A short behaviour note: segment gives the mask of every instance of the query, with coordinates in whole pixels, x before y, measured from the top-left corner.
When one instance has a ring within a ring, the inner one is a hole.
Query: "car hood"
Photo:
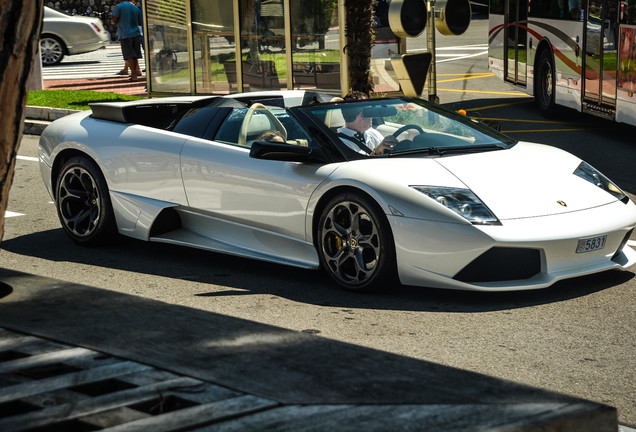
[[[511,149],[450,157],[436,158],[437,162],[452,173],[478,196],[495,214],[501,220],[543,216],[578,211],[607,204],[616,201],[615,197],[577,176],[573,174],[581,162],[580,159],[564,151],[549,146],[520,142]]]
[[[608,204],[617,201],[612,195],[573,174],[581,162],[579,158],[559,149],[544,145],[521,142],[509,149],[440,157],[412,157],[373,158],[344,164],[334,173],[334,177],[355,179],[370,186],[383,196],[401,196],[405,186],[439,186],[471,189],[500,220],[536,217],[573,212]]]

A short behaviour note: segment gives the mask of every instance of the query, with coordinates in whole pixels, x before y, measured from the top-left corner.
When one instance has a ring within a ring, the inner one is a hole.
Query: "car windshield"
[[[374,99],[352,102],[339,102],[331,104],[303,108],[306,114],[312,117],[315,122],[337,136],[339,141],[346,146],[348,152],[354,151],[362,155],[396,156],[395,155],[423,154],[439,155],[494,150],[507,148],[517,142],[496,131],[467,117],[419,99]],[[378,146],[380,142],[392,141],[392,145],[387,145],[388,150]],[[374,151],[374,146],[382,150]]]

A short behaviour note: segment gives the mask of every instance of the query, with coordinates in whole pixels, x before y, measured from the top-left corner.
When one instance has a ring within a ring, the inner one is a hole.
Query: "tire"
[[[317,245],[321,266],[336,283],[345,289],[358,292],[378,290],[395,281],[395,249],[392,235],[388,221],[375,203],[360,194],[346,193],[331,199],[321,214],[317,231]]]
[[[64,43],[58,38],[54,36],[50,35],[43,35],[40,39],[40,47],[41,51],[42,63],[44,66],[48,66],[55,65],[60,63],[64,57],[65,49]]]
[[[545,116],[551,117],[555,112],[556,107],[555,102],[555,88],[556,90],[554,62],[551,54],[548,49],[543,49],[539,55],[535,68],[536,72],[535,91],[535,103]]]
[[[100,170],[94,162],[84,157],[74,157],[65,163],[56,182],[55,195],[55,203],[60,221],[65,231],[76,243],[84,245],[99,245],[112,242],[117,236],[117,228],[106,182]]]

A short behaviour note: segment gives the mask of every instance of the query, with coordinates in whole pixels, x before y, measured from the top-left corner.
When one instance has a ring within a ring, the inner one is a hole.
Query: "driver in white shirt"
[[[372,118],[364,117],[361,107],[355,107],[351,108],[342,108],[342,114],[345,121],[345,126],[337,129],[342,142],[355,151],[362,154],[373,156],[385,153],[391,151],[397,143],[397,139],[390,135],[386,137],[372,127]]]

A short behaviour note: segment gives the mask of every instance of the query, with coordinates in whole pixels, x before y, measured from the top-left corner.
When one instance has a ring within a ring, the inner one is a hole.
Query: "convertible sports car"
[[[188,246],[310,269],[322,268],[343,288],[358,291],[388,287],[396,279],[407,285],[487,291],[543,288],[561,279],[612,269],[626,269],[636,263],[636,252],[626,245],[636,223],[636,207],[618,187],[590,165],[571,154],[549,146],[516,141],[469,118],[419,99],[394,98],[330,102],[330,96],[306,91],[287,91],[218,96],[181,97],[90,105],[92,111],[72,115],[53,122],[41,136],[39,154],[43,179],[53,198],[64,230],[78,244],[96,244],[114,239],[117,233],[143,240]],[[393,148],[376,156],[339,130],[352,116],[367,122],[380,134],[397,138]],[[280,142],[267,141],[263,133],[275,131]]]

